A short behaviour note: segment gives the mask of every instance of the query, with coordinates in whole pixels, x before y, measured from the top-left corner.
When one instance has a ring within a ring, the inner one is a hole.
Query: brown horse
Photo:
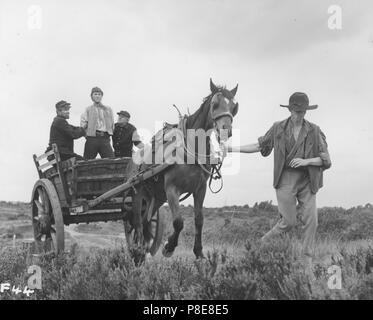
[[[156,185],[153,184],[153,194],[156,193],[156,198],[153,213],[167,200],[172,214],[174,232],[169,237],[162,251],[164,257],[170,257],[178,244],[179,235],[184,226],[184,222],[179,209],[180,196],[185,193],[192,194],[194,199],[195,227],[195,241],[193,251],[197,258],[203,257],[202,246],[203,211],[202,210],[211,166],[207,165],[202,165],[198,163],[190,164],[174,164],[166,169],[157,180]],[[217,87],[210,78],[210,87],[211,93],[204,99],[202,104],[196,112],[188,116],[186,120],[185,126],[187,130],[191,129],[208,131],[214,129],[222,141],[227,140],[231,133],[233,117],[238,113],[238,103],[233,102],[237,91],[238,85],[233,89],[229,90],[224,87]],[[145,186],[143,190],[138,190],[137,194],[142,196],[134,196],[132,225],[142,237],[137,237],[137,242],[143,237],[145,241],[149,240],[146,230],[142,230],[142,222],[141,203],[143,195],[147,193]],[[230,134],[224,136],[220,134],[224,130]],[[209,147],[208,145],[205,152],[209,153]]]

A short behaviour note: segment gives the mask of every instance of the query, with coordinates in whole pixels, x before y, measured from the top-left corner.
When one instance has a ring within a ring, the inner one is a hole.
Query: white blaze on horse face
[[[213,97],[211,101],[211,114],[214,121],[214,126],[218,132],[218,134],[220,130],[231,130],[232,126],[232,116],[231,111],[234,106],[233,99],[226,98],[221,92],[217,92]]]

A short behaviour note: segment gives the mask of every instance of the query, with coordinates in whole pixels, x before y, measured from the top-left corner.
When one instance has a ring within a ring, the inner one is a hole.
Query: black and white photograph
[[[373,125],[372,87],[373,79],[373,2],[366,0],[232,0],[75,0],[0,0],[0,109],[0,300],[142,300],[135,313],[144,319],[213,316],[228,318],[239,310],[230,301],[256,300],[373,300]]]

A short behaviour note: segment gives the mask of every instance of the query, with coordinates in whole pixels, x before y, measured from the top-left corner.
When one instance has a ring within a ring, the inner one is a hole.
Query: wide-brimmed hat
[[[100,92],[103,96],[103,91],[98,87],[93,87],[91,91],[91,96],[92,96],[94,92]]]
[[[117,113],[119,116],[122,116],[130,118],[130,113],[126,111],[121,111]]]
[[[58,109],[59,110],[63,108],[71,108],[71,104],[63,100],[62,100],[58,102],[57,102],[55,106],[57,110]]]
[[[280,104],[281,107],[287,107],[287,108],[291,107],[297,110],[312,110],[318,108],[318,105],[309,105],[309,100],[308,96],[304,93],[300,92],[295,92],[297,93],[292,94],[289,99],[289,105],[282,105]]]

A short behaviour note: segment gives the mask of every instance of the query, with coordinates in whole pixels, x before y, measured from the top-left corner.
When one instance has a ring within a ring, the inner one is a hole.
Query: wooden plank
[[[77,172],[75,164],[71,169],[71,182],[70,180],[71,185],[70,186],[72,189],[73,194],[71,198],[72,201],[76,201],[77,195]]]
[[[127,167],[124,163],[120,166],[115,166],[108,164],[106,165],[100,164],[100,166],[90,167],[92,166],[86,167],[77,166],[77,172],[78,170],[77,176],[78,178],[85,177],[94,177],[92,176],[100,177],[100,179],[105,178],[110,179],[117,176],[121,176],[125,177],[129,175],[126,172],[126,167]]]
[[[144,172],[129,179],[127,182],[120,185],[108,191],[95,199],[88,202],[88,203],[89,208],[92,208],[102,202],[126,190],[147,179],[148,179],[166,169],[170,164],[165,163],[160,165],[153,168],[151,168]]]
[[[54,154],[53,149],[49,151],[48,152],[41,155],[37,157],[36,156],[36,161],[39,161],[49,156]]]
[[[63,188],[63,187],[59,179],[59,177],[55,177],[53,181],[53,182],[55,186],[60,199],[60,201],[64,201],[66,200],[64,195]]]
[[[114,159],[95,159],[87,160],[78,164],[79,167],[92,166],[105,164],[125,164],[129,162],[133,158],[118,158]]]
[[[153,212],[155,201],[155,196],[152,196],[151,202],[148,209],[147,218],[148,223],[151,219]]]
[[[37,171],[38,171],[39,178],[42,178],[43,176],[42,172],[39,170],[39,162],[35,159],[37,159],[37,157],[34,153],[33,158]]]
[[[109,208],[101,208],[93,210],[85,211],[84,213],[72,214],[73,215],[87,215],[95,213],[100,213],[104,214],[118,212],[116,213],[121,213],[122,211],[122,209],[118,207],[111,207]]]
[[[70,203],[70,197],[68,192],[68,188],[63,170],[62,171],[61,161],[57,146],[56,144],[52,144],[52,146],[55,156],[57,167],[57,168],[62,186],[64,197],[65,198],[67,203]]]
[[[82,190],[78,190],[76,194],[77,198],[82,197],[94,196],[95,197],[99,196],[108,191],[122,184],[119,183],[109,188],[100,188],[88,190]],[[79,189],[79,187],[77,188]]]
[[[54,163],[55,164],[57,163],[56,159],[55,159],[51,161],[39,166],[39,170],[42,170],[48,167],[52,167]]]
[[[120,185],[126,181],[126,179],[121,179],[121,178],[116,180],[112,179],[100,180],[102,179],[94,180],[90,180],[82,182],[78,182],[77,185],[77,189],[76,194],[77,198],[91,195],[94,196],[99,196],[108,191]]]
[[[62,162],[62,164],[66,163],[67,165],[66,169],[63,169],[63,173],[68,187],[69,197],[70,197],[70,201],[71,203],[71,199],[74,198],[75,193],[74,192],[74,188],[73,190],[74,184],[73,178],[75,163],[75,158],[70,158],[72,159],[68,159],[66,162]]]
[[[70,225],[68,224],[77,223],[91,222],[106,221],[104,222],[109,221],[122,220],[126,218],[126,212],[107,212],[105,213],[91,213],[87,214],[71,215],[65,217],[65,224]]]
[[[113,180],[122,180],[127,176],[124,174],[106,174],[104,175],[89,176],[85,176],[77,177],[76,180],[77,182],[94,181]]]

